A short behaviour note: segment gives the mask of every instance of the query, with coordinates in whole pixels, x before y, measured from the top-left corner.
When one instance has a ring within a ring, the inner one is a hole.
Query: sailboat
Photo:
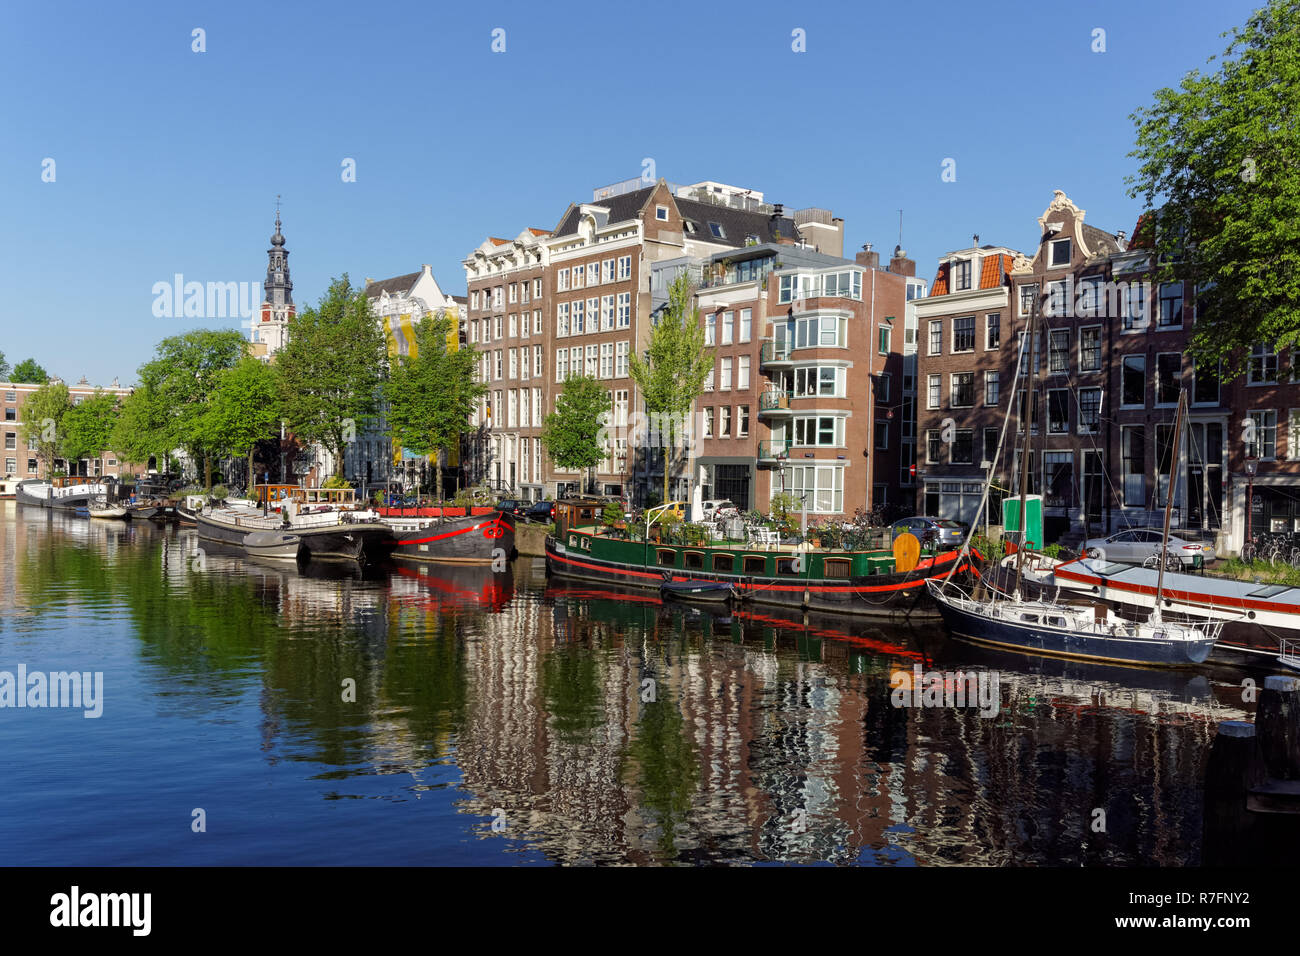
[[[1107,604],[1067,603],[1040,598],[1028,600],[1022,593],[1027,545],[1025,540],[1031,427],[1026,422],[1019,490],[1021,541],[1016,553],[1014,587],[1009,595],[985,579],[970,594],[960,589],[949,577],[928,579],[926,585],[949,629],[955,637],[977,643],[1052,656],[1151,666],[1181,666],[1205,661],[1218,638],[1222,622],[1187,624],[1162,620],[1161,599],[1164,583],[1164,561],[1161,566],[1154,607],[1145,622],[1120,618]],[[1028,331],[1018,361],[1023,364],[1032,352],[1040,305],[1036,298],[1031,311]],[[1037,363],[1031,363],[1023,414],[1029,415],[1036,382]],[[1164,514],[1164,541],[1168,537],[1176,469],[1171,469],[1171,486]],[[1177,449],[1186,396],[1181,396],[1174,426],[1173,447]],[[994,473],[989,471],[979,511],[985,510]],[[968,550],[971,535],[980,522],[978,512],[962,548]],[[1009,406],[1003,427],[1003,439],[1011,416]]]

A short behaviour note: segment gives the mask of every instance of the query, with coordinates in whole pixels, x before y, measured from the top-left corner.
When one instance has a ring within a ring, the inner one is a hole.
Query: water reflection
[[[1227,678],[1034,659],[961,645],[901,620],[884,625],[766,609],[722,616],[661,602],[650,594],[548,583],[540,563],[521,557],[505,575],[477,567],[307,565],[255,561],[198,541],[192,531],[34,513],[6,502],[0,515],[0,668],[33,633],[74,648],[72,621],[89,614],[137,659],[122,675],[150,705],[116,724],[116,734],[152,739],[166,717],[235,727],[222,751],[174,755],[179,766],[251,786],[260,767],[281,769],[295,786],[285,819],[250,825],[227,850],[233,862],[293,851],[307,862],[409,862],[421,860],[403,804],[445,793],[418,825],[471,862],[531,860],[643,864],[781,861],[879,865],[994,864],[1183,864],[1199,862],[1201,772],[1218,720],[1243,718],[1240,689]],[[892,673],[922,669],[997,672],[1001,710],[987,719],[973,709],[894,707],[890,699]],[[343,819],[321,807],[362,798],[367,850],[347,843],[356,815]],[[155,837],[145,821],[134,834],[146,862]],[[6,813],[51,812],[20,796]],[[21,741],[3,740],[21,758]]]

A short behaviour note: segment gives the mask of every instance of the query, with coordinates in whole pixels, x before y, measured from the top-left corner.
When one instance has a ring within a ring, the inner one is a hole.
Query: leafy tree
[[[605,444],[604,428],[611,406],[605,387],[599,380],[580,374],[568,376],[561,393],[556,400],[556,410],[546,417],[539,437],[558,466],[569,469],[588,469],[588,488],[593,483],[590,470],[609,454]]]
[[[1233,29],[1217,73],[1190,72],[1176,89],[1157,90],[1153,105],[1135,111],[1137,175],[1129,178],[1131,196],[1141,197],[1153,212],[1143,219],[1158,252],[1156,278],[1189,280],[1198,289],[1199,307],[1190,350],[1198,362],[1225,361],[1225,374],[1240,374],[1251,348],[1260,342],[1290,347],[1300,343],[1300,164],[1300,9],[1298,0],[1271,0],[1241,27]]]
[[[221,373],[235,366],[247,353],[247,344],[238,330],[195,330],[162,340],[156,347],[156,358],[139,368],[142,386],[150,391],[165,416],[166,425],[160,436],[169,448],[183,448],[195,461],[202,460],[205,490],[210,491],[212,486],[212,458],[220,449],[210,444],[211,436],[206,421],[209,401]]]
[[[50,377],[46,370],[32,358],[28,358],[21,361],[14,367],[11,380],[16,383],[33,384],[39,385],[45,383]]]
[[[143,385],[128,394],[119,407],[112,432],[109,437],[109,446],[125,461],[138,464],[146,463],[150,457],[156,457],[162,464],[161,471],[166,471],[166,458],[175,445],[170,443],[169,431],[170,423],[166,409],[155,392],[149,386]]]
[[[411,354],[397,359],[392,366],[386,388],[388,433],[392,441],[418,454],[426,455],[455,450],[476,402],[487,388],[476,380],[478,355],[474,350],[449,347],[458,332],[457,322],[440,312],[436,317],[425,316],[414,329],[415,341]],[[440,501],[443,497],[442,467],[435,467],[436,494]]]
[[[97,388],[94,394],[67,409],[63,418],[59,438],[59,448],[62,457],[71,462],[86,458],[97,458],[110,447],[110,437],[113,431],[117,415],[118,400],[116,396]]]
[[[652,429],[664,450],[664,501],[668,502],[671,465],[671,450],[681,437],[681,429],[703,389],[704,382],[713,367],[713,360],[704,348],[704,333],[698,311],[691,303],[693,293],[687,273],[682,273],[669,288],[669,303],[652,329],[646,359],[635,353],[630,356],[629,370],[657,427]]]
[[[344,445],[377,413],[386,364],[386,341],[363,290],[352,289],[346,272],[341,279],[334,279],[316,308],[309,308],[289,321],[287,345],[276,354],[275,366],[279,374],[283,415],[297,438],[325,446],[339,467]]]
[[[0,352],[0,380],[8,380],[7,377],[10,371],[10,367],[3,352]]]
[[[63,382],[47,382],[28,396],[22,407],[22,421],[20,432],[23,442],[36,442],[35,452],[44,469],[44,473],[47,478],[52,474],[54,459],[59,456],[59,446],[63,419],[71,406],[69,391]]]
[[[253,452],[258,442],[275,432],[281,419],[279,382],[274,368],[251,356],[245,356],[238,364],[218,374],[204,421],[205,445],[230,455],[247,456],[250,491],[254,480]]]

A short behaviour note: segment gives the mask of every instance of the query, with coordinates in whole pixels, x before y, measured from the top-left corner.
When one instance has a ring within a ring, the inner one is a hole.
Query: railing
[[[760,365],[778,362],[791,362],[791,349],[788,343],[782,342],[764,341],[760,349]]]
[[[759,411],[790,410],[791,393],[783,390],[767,390],[760,393],[759,400]]]
[[[790,449],[793,441],[787,440],[779,441],[759,441],[757,456],[759,460],[783,460],[788,458]]]

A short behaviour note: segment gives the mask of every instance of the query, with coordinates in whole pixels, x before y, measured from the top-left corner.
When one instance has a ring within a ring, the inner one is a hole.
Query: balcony
[[[762,343],[760,351],[760,367],[785,367],[792,366],[791,349],[787,342],[778,343],[769,340]]]
[[[770,389],[759,393],[758,415],[763,416],[775,417],[780,416],[788,416],[792,414],[790,406],[791,392],[775,389]]]
[[[788,440],[777,440],[775,441],[759,441],[758,446],[757,459],[759,464],[775,464],[788,460],[792,441]]]

